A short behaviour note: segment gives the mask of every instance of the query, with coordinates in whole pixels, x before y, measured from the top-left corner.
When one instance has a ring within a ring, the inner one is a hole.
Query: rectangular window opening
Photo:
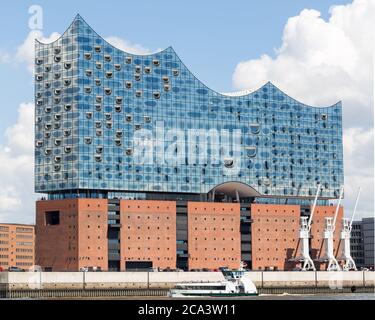
[[[60,212],[58,211],[49,211],[45,212],[45,221],[46,225],[59,225],[60,223]]]

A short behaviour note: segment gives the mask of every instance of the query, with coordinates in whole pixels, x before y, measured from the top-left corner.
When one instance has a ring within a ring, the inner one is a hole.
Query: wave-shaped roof
[[[321,197],[336,198],[343,180],[342,157],[342,107],[340,102],[328,107],[314,107],[301,103],[287,95],[269,81],[257,89],[225,94],[215,91],[194,76],[170,46],[158,52],[144,55],[129,53],[117,48],[97,34],[78,14],[72,23],[60,38],[49,44],[36,43],[36,89],[44,98],[40,100],[41,105],[36,105],[36,111],[43,115],[53,110],[52,114],[41,118],[36,127],[36,142],[46,141],[45,145],[36,146],[36,158],[45,168],[36,175],[36,190],[44,192],[72,189],[92,189],[140,192],[176,192],[202,194],[208,192],[217,186],[223,193],[234,187],[244,196],[254,196],[253,188],[261,196],[308,197],[314,194],[317,180],[325,186]],[[209,132],[241,132],[241,141],[236,142],[232,139],[220,138],[220,163],[216,163],[216,157],[210,147],[207,151],[215,161],[199,166],[186,160],[181,164],[163,163],[161,170],[154,165],[144,165],[142,170],[156,174],[139,174],[136,164],[122,167],[122,163],[137,164],[135,158],[127,153],[127,148],[132,141],[129,137],[123,143],[116,138],[97,138],[97,133],[87,129],[93,127],[92,118],[93,113],[88,110],[94,111],[99,120],[107,112],[114,115],[109,127],[105,124],[103,137],[112,137],[114,127],[130,137],[140,128],[154,130],[157,121],[162,121],[166,130],[177,129],[187,132],[205,129]],[[78,155],[73,151],[85,147],[82,161],[97,162],[94,144],[86,146],[86,138],[109,147],[99,159],[104,165],[98,167],[97,175],[92,175],[91,169],[70,166],[72,179],[67,181],[60,173],[50,174],[54,169],[44,147],[61,148],[50,139],[44,139],[44,130],[55,130],[50,121],[54,118],[53,114],[61,111],[66,119],[80,119],[63,123],[67,128],[82,127],[78,132],[78,137],[63,139],[63,147],[57,152],[73,153],[68,161],[78,161]],[[54,81],[53,85],[63,89],[63,103],[74,103],[72,112],[58,105],[61,101],[57,93],[42,82],[60,78],[61,73],[48,72],[54,70],[62,70],[63,79],[70,78],[66,89],[61,81]],[[100,95],[105,100],[98,111],[94,102]],[[129,124],[124,115],[132,114],[133,123]],[[240,147],[232,150],[234,143]],[[48,112],[46,106],[52,107]],[[121,107],[116,109],[118,103]]]
[[[209,87],[203,82],[195,76],[179,57],[175,51],[172,46],[170,46],[160,51],[152,53],[146,54],[136,54],[122,50],[116,47],[106,40],[101,36],[78,14],[77,14],[72,22],[62,35],[58,39],[47,44],[51,44],[52,44],[58,41],[65,36],[69,34],[70,30],[78,23],[81,23],[105,43],[110,46],[114,49],[119,51],[125,54],[130,55],[134,57],[138,56],[141,57],[153,57],[160,54],[165,53],[173,54],[175,57],[186,69],[198,82],[208,90],[213,92],[220,96],[231,98],[240,97],[251,97],[251,96],[262,92],[264,87],[272,88],[273,91],[285,96],[292,100],[294,102],[310,108],[324,109],[336,107],[341,105],[341,100],[331,105],[325,106],[315,106],[306,104],[295,99],[290,96],[280,89],[270,81],[262,85],[257,89],[247,89],[239,91],[222,93],[215,90]],[[42,42],[37,39],[35,39],[38,43],[44,45],[48,45]]]

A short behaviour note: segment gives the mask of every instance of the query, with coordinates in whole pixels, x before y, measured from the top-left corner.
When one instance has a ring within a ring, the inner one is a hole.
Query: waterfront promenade
[[[132,296],[136,297],[157,296],[166,296],[169,289],[182,282],[222,281],[224,278],[221,272],[140,272],[4,272],[0,273],[0,298],[21,298],[25,297],[36,298],[71,297],[119,297]],[[286,292],[291,294],[342,293],[365,292],[370,293],[374,292],[375,282],[375,273],[370,271],[335,272],[319,271],[297,272],[269,271],[254,271],[245,273],[257,286],[259,293],[266,294],[281,294]]]

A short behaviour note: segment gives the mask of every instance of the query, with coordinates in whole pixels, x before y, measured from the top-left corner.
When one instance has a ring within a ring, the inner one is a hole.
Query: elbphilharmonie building
[[[242,260],[252,269],[290,269],[296,265],[292,261],[298,250],[299,216],[308,215],[317,186],[321,186],[316,214],[318,218],[312,229],[317,235],[311,239],[311,246],[319,259],[324,217],[333,215],[334,210],[328,200],[338,198],[343,179],[342,118],[342,102],[326,107],[310,106],[294,99],[269,82],[255,90],[232,93],[220,93],[208,87],[194,76],[171,47],[150,55],[138,55],[120,50],[104,40],[78,15],[59,40],[47,44],[35,42],[35,192],[47,194],[45,199],[37,202],[37,263],[48,270],[77,270],[84,266],[113,270],[148,268],[214,269],[224,266],[235,268]]]

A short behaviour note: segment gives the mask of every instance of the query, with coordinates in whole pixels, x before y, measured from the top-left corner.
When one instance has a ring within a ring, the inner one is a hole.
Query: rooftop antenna
[[[325,217],[325,229],[323,234],[326,248],[325,249],[325,255],[318,261],[328,261],[327,271],[340,271],[340,267],[335,257],[334,253],[334,249],[333,240],[335,228],[337,217],[339,210],[344,191],[344,187],[341,185],[339,199],[336,208],[335,212],[334,217]]]
[[[293,260],[298,260],[303,262],[302,271],[306,271],[311,270],[315,271],[316,269],[314,265],[313,261],[310,256],[309,249],[309,244],[311,225],[316,206],[317,200],[322,187],[318,183],[317,190],[310,215],[310,217],[304,216],[300,217],[300,226],[299,235],[301,246],[301,250],[300,257]]]
[[[351,255],[350,244],[352,225],[356,211],[360,195],[361,189],[360,187],[359,187],[357,196],[351,219],[345,218],[342,219],[342,224],[341,239],[343,243],[343,250],[341,260],[345,261],[344,262],[343,269],[344,271],[357,270],[356,265]]]

